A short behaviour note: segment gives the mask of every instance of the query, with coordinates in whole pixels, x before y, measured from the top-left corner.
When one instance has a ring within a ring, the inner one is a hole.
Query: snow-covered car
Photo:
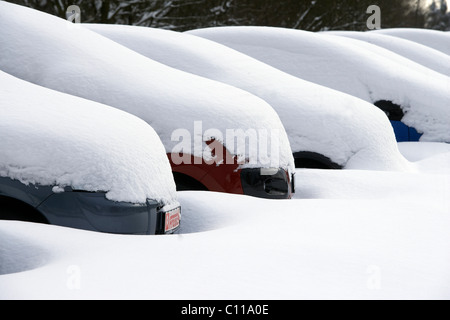
[[[290,198],[293,192],[294,159],[284,127],[278,115],[267,102],[247,92],[225,84],[180,71],[154,61],[79,25],[35,10],[0,1],[0,69],[20,78],[45,87],[105,104],[126,111],[143,119],[155,129],[164,145],[171,164],[178,190],[195,189],[242,194],[277,199]]]
[[[154,130],[141,119],[114,108],[38,86],[27,82],[0,71],[0,220],[17,220],[46,223],[54,225],[102,232],[124,234],[162,234],[175,232],[179,227],[181,214],[170,166],[162,143]]]
[[[84,26],[109,38],[152,59],[181,70],[229,84],[247,91],[267,101],[278,113],[287,131],[297,167],[331,168],[356,167],[362,164],[366,168],[388,169],[401,167],[405,164],[398,151],[392,129],[384,114],[374,106],[362,100],[340,92],[302,80],[279,70],[230,48],[209,40],[189,34],[157,29],[130,26],[85,24]],[[361,159],[357,165],[357,158]]]
[[[370,32],[390,35],[399,38],[410,40],[432,48],[440,51],[450,56],[450,33],[442,31],[437,30],[425,29],[403,28],[395,28],[393,29],[386,29],[374,30]]]
[[[331,35],[342,36],[367,42],[380,47],[387,49],[437,72],[450,76],[450,56],[440,51],[413,41],[380,33],[370,32],[334,31],[326,33]],[[378,105],[387,113],[396,132],[397,140],[401,142],[406,141],[416,141],[420,139],[421,135],[413,128],[405,125],[401,120],[404,114],[398,107],[386,102],[380,102]],[[359,44],[355,42],[353,44]]]
[[[330,31],[325,33],[327,34],[343,36],[360,40],[385,48],[435,71],[443,74],[450,77],[450,56],[440,51],[419,43],[409,40],[381,33],[371,32],[341,31]]]
[[[359,40],[319,33],[279,28],[249,27],[225,27],[195,30],[190,33],[224,44],[284,71],[300,78],[344,92],[372,103],[384,110],[394,120],[399,120],[406,125],[406,140],[416,140],[420,137],[420,141],[443,142],[450,142],[450,78],[383,48]],[[409,133],[409,127],[418,132],[412,137]],[[398,141],[402,140],[403,132],[397,132]]]

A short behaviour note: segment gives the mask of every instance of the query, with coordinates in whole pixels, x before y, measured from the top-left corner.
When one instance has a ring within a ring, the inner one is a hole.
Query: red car
[[[216,159],[214,165],[204,159],[191,156],[190,161],[186,164],[175,164],[173,158],[180,155],[168,154],[178,191],[193,190],[198,190],[222,192],[237,194],[242,194],[264,198],[279,199],[286,199],[291,198],[295,190],[294,176],[289,174],[288,171],[281,168],[253,168],[241,169],[239,162],[236,157],[231,155],[225,147],[219,142],[212,140],[209,144],[215,144],[217,148],[223,148],[223,157]],[[227,162],[226,158],[233,159]]]

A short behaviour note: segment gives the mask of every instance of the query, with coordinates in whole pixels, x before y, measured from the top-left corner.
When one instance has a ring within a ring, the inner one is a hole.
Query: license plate
[[[179,227],[181,218],[181,208],[176,208],[176,209],[169,211],[165,213],[165,231],[166,233],[171,231]]]

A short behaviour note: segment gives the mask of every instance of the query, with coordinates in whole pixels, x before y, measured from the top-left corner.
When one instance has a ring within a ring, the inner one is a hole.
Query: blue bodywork
[[[408,126],[402,122],[400,121],[392,121],[392,120],[390,121],[394,129],[396,139],[399,143],[400,142],[419,141],[422,135],[422,134],[418,133],[416,129],[413,128]]]
[[[386,113],[387,116],[390,121],[395,133],[396,139],[399,142],[414,142],[419,141],[422,135],[414,128],[406,125],[402,121],[405,115],[405,113],[400,105],[396,104],[391,101],[387,100],[379,100],[373,104]]]

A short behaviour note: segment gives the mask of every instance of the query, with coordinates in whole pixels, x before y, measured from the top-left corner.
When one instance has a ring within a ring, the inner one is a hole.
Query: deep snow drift
[[[190,33],[222,43],[293,75],[355,96],[372,103],[382,100],[390,101],[401,106],[406,114],[402,121],[423,134],[420,141],[450,142],[450,78],[443,75],[383,48],[354,39],[290,29],[259,27],[224,27],[189,31]]]
[[[112,25],[94,25],[88,24],[84,26],[152,59],[178,69],[235,86],[256,95],[268,102],[278,113],[286,129],[293,152],[309,151],[324,155],[343,167],[350,168],[389,170],[405,170],[407,165],[399,153],[391,125],[384,113],[373,105],[349,95],[297,78],[232,49],[211,41],[185,33],[141,27]]]
[[[193,138],[196,133],[193,129],[195,121],[203,121],[203,130],[214,129],[218,130],[225,136],[226,129],[261,130],[277,132],[279,148],[273,148],[282,168],[293,170],[294,166],[291,148],[283,126],[277,114],[265,101],[237,88],[177,70],[151,60],[108,39],[77,25],[48,14],[2,1],[0,5],[0,69],[25,80],[53,89],[116,107],[136,115],[149,123],[159,135],[168,153],[180,144],[172,139],[172,134],[179,129],[189,130]],[[191,153],[202,158],[205,145],[198,147],[191,143]],[[249,166],[266,167],[271,166],[258,158]],[[242,157],[250,158],[249,146],[241,146]],[[267,157],[271,158],[272,147],[269,139],[267,149]]]
[[[70,186],[78,190],[107,192],[106,197],[111,200],[145,204],[146,199],[154,199],[168,205],[174,204],[176,200],[175,186],[169,162],[162,144],[156,133],[147,123],[136,117],[114,108],[31,84],[0,71],[0,176],[15,179],[27,184],[30,183],[44,185]]]
[[[15,222],[0,222],[0,299],[273,299],[450,299],[450,199],[450,153],[447,145],[414,143],[401,145],[408,148],[409,156],[423,159],[413,164],[417,169],[416,173],[339,170],[297,170],[297,200],[275,201],[218,193],[178,192],[184,211],[181,235],[171,236],[125,236],[102,234],[64,228]],[[438,158],[446,158],[445,167]]]

